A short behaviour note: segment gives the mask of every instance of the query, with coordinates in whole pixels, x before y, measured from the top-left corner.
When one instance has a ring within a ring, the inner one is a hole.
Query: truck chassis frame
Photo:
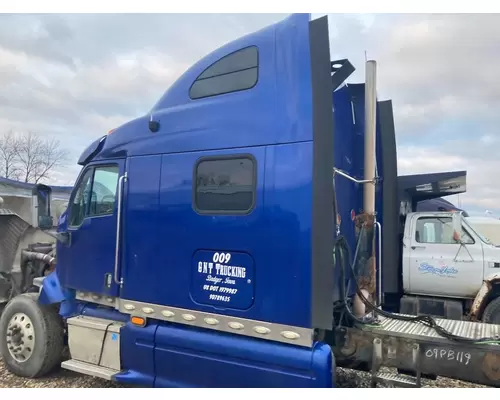
[[[379,317],[381,325],[349,328],[341,327],[335,331],[336,345],[333,347],[338,365],[354,363],[367,365],[371,370],[373,386],[381,382],[392,383],[397,386],[420,387],[422,375],[442,376],[500,388],[500,326],[475,322],[441,319],[436,319],[436,323],[452,334],[470,339],[470,343],[448,339],[441,336],[432,328],[418,322]],[[407,374],[390,374],[380,371],[381,367],[397,368]],[[499,338],[499,342],[486,342],[482,343],[472,341],[483,337]]]

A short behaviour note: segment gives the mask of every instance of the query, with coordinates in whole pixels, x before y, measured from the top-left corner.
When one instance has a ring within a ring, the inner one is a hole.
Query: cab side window
[[[457,244],[453,237],[453,225],[451,217],[422,217],[417,220],[417,227],[415,235],[415,239],[418,243],[439,244]],[[472,237],[462,228],[462,242],[466,244],[473,244],[475,243]]]
[[[72,202],[70,211],[69,212],[69,227],[77,227],[81,225],[86,214],[89,203],[90,196],[90,192],[92,181],[93,170],[89,168],[85,173],[83,177],[80,181]]]
[[[114,209],[119,171],[117,166],[104,166],[102,167],[96,167],[92,187],[92,192],[90,204],[89,216],[98,216],[112,214]]]
[[[71,204],[71,208],[69,211],[69,227],[79,227],[82,223],[85,217],[93,217],[113,214],[117,189],[119,170],[118,166],[115,165],[111,166],[98,166],[87,170],[77,185],[76,191]]]
[[[250,213],[255,206],[256,184],[256,165],[254,159],[249,156],[221,157],[220,158],[212,157],[200,159],[195,168],[194,203],[194,207],[198,213],[215,215],[220,214],[224,214],[233,215]]]

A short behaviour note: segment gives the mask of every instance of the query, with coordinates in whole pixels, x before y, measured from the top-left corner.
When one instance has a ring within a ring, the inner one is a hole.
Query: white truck
[[[457,320],[469,319],[496,324],[500,323],[500,249],[470,225],[460,212],[415,212],[407,214],[404,228],[402,256],[403,294],[400,300],[400,312],[404,314],[428,314]]]

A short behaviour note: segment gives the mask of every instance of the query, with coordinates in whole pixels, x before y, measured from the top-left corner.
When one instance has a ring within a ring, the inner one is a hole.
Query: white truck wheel
[[[500,324],[500,297],[498,297],[494,299],[486,306],[482,318],[482,322],[496,324]]]

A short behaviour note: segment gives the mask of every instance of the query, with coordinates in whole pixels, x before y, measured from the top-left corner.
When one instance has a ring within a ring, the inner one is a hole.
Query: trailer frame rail
[[[341,327],[336,330],[336,346],[334,346],[337,362],[357,365],[363,364],[371,369],[373,383],[390,380],[396,385],[400,381],[404,381],[404,386],[420,386],[420,379],[422,375],[440,376],[500,388],[500,325],[489,324],[477,322],[439,319],[435,321],[451,333],[469,339],[492,338],[492,342],[475,343],[451,340],[441,336],[432,328],[417,322],[380,317],[380,325],[367,325],[360,327]],[[396,368],[414,377],[413,385],[396,374],[391,377],[382,377],[385,373],[380,373],[380,367]]]

